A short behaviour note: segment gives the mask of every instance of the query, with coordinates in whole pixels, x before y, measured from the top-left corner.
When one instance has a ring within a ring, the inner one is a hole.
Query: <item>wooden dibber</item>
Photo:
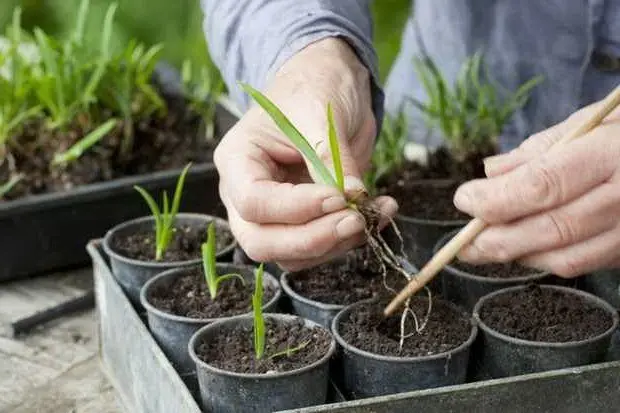
[[[402,289],[399,293],[386,307],[384,311],[384,316],[391,316],[407,299],[420,290],[429,282],[448,264],[456,257],[460,250],[470,242],[487,227],[487,223],[477,218],[472,220],[435,254],[414,278],[410,280],[407,286]],[[600,124],[604,118],[618,106],[620,105],[620,86],[618,86],[603,100],[598,110],[582,124],[577,128],[569,133],[553,145],[565,143],[583,135],[587,133]]]

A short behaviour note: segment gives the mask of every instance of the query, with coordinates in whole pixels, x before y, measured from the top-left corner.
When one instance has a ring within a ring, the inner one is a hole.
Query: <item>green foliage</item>
[[[182,193],[186,175],[191,166],[190,162],[183,170],[178,179],[172,203],[171,209],[170,207],[168,196],[166,191],[163,192],[163,203],[161,211],[157,204],[148,192],[139,186],[133,186],[142,196],[150,209],[155,221],[156,245],[155,260],[160,261],[163,257],[172,238],[176,216],[178,212]]]
[[[440,130],[447,141],[452,152],[458,158],[478,149],[494,144],[494,140],[500,135],[504,126],[514,112],[526,104],[531,90],[541,81],[541,77],[535,77],[522,84],[515,93],[508,92],[490,78],[487,67],[483,64],[482,55],[479,51],[465,61],[453,86],[449,86],[445,78],[433,61],[427,56],[414,62],[417,75],[423,86],[428,97],[428,101],[424,103],[412,98],[408,100],[426,115],[429,125]],[[500,91],[505,92],[505,96],[500,96]],[[482,78],[481,68],[485,72]]]
[[[344,181],[339,148],[333,118],[331,111],[331,105],[328,104],[328,122],[329,128],[328,133],[336,177],[332,176],[330,171],[320,158],[312,146],[275,104],[259,91],[246,84],[241,83],[241,86],[269,115],[280,129],[284,135],[288,137],[301,154],[305,156],[311,164],[314,171],[322,183],[337,188],[343,192]]]
[[[252,297],[253,315],[253,326],[254,342],[255,356],[258,361],[264,357],[265,344],[265,324],[262,310],[263,290],[263,281],[262,283],[264,269],[263,268],[263,263],[261,263],[255,273],[255,291]]]
[[[8,181],[2,184],[0,184],[0,199],[1,199],[7,194],[11,191],[11,189],[24,177],[21,175],[13,175]]]
[[[217,97],[223,93],[224,89],[224,83],[219,75],[214,71],[205,66],[195,70],[191,61],[188,59],[183,62],[181,71],[182,89],[184,95],[188,100],[190,108],[196,113],[200,115],[205,136],[207,140],[213,140],[215,136],[214,123],[214,118],[217,101]]]
[[[240,274],[232,273],[220,276],[217,275],[216,260],[216,232],[214,223],[212,221],[208,227],[208,235],[207,242],[202,244],[201,248],[203,267],[204,270],[206,283],[212,300],[216,299],[219,284],[224,281],[234,278],[238,278],[245,286],[245,280]]]
[[[56,154],[52,161],[52,165],[65,165],[77,159],[88,149],[97,143],[117,125],[117,119],[111,119],[101,125],[81,139],[65,152]]]
[[[405,146],[408,140],[408,130],[407,119],[404,111],[400,111],[396,117],[386,113],[384,117],[381,129],[372,155],[371,166],[364,177],[365,185],[371,192],[375,191],[379,180],[387,174],[394,170],[398,169],[404,162],[404,152]]]

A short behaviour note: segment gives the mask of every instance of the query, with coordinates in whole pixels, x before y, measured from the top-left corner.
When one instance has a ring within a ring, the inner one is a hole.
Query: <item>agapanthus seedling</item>
[[[111,131],[117,124],[117,119],[110,119],[82,138],[66,151],[55,155],[52,161],[52,165],[65,165],[78,159],[79,159],[84,152],[97,143]]]
[[[264,269],[263,268],[263,263],[261,263],[255,273],[255,290],[252,297],[253,315],[254,346],[256,359],[259,360],[263,358],[265,346],[265,326],[262,309],[263,289],[262,281]]]
[[[207,286],[212,300],[216,298],[220,283],[228,279],[237,278],[245,285],[245,280],[240,274],[232,273],[219,276],[218,277],[216,265],[216,234],[215,225],[212,221],[208,227],[207,234],[208,232],[207,242],[203,243],[201,247],[203,267]]]
[[[150,209],[155,221],[156,243],[155,260],[160,261],[163,257],[172,238],[174,230],[174,226],[179,208],[182,193],[186,175],[191,166],[190,162],[183,170],[178,179],[171,208],[170,206],[169,199],[166,191],[163,192],[163,203],[161,212],[154,200],[148,192],[139,186],[133,186],[143,197]]]

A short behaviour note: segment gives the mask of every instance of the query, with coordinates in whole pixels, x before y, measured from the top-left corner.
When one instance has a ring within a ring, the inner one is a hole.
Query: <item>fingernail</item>
[[[376,205],[379,210],[385,215],[389,216],[393,216],[398,212],[399,206],[397,202],[393,198],[389,197],[383,197],[376,200]]]
[[[337,224],[336,229],[338,236],[341,240],[345,240],[359,233],[363,232],[365,223],[361,217],[356,214],[352,214],[344,218]]]
[[[328,214],[344,209],[347,205],[345,198],[342,196],[334,196],[327,198],[323,201],[322,206],[323,213]]]
[[[458,188],[454,196],[453,202],[457,209],[467,212],[471,210],[473,204],[471,197],[470,190],[468,190],[467,186],[463,186]]]

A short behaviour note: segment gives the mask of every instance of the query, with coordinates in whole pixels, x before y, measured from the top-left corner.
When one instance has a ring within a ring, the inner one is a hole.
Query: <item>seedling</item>
[[[395,270],[408,280],[412,277],[401,264],[401,259],[391,249],[378,230],[378,221],[379,211],[372,207],[366,195],[350,197],[346,195],[344,189],[344,177],[338,140],[331,106],[328,102],[327,108],[328,134],[334,172],[333,176],[328,168],[321,160],[316,151],[309,142],[280,110],[277,106],[259,91],[246,84],[241,83],[242,88],[265,110],[284,134],[295,146],[302,155],[310,162],[316,177],[320,183],[331,186],[337,189],[347,198],[349,207],[362,215],[367,223],[365,230],[369,245],[380,263],[385,286],[389,289],[385,281],[387,277],[387,267]],[[401,252],[406,259],[406,255],[402,247],[403,241],[396,224],[390,218],[390,222],[396,234],[400,238]],[[406,318],[406,313],[410,311],[408,302],[402,316]]]
[[[172,238],[175,229],[174,226],[179,208],[182,193],[186,175],[191,166],[190,162],[183,170],[178,179],[171,207],[170,206],[168,196],[166,191],[163,192],[163,202],[161,211],[157,204],[148,192],[139,186],[133,186],[143,197],[151,211],[155,222],[156,243],[155,258],[156,262],[162,260]]]
[[[264,270],[262,262],[255,272],[255,290],[252,298],[253,314],[253,329],[255,356],[256,360],[260,360],[264,358],[265,354],[265,324],[262,310],[263,292],[263,282],[262,282]],[[301,350],[307,346],[311,341],[306,341],[295,347],[290,347],[284,350],[268,356],[268,359],[285,356],[288,357]]]
[[[0,184],[0,199],[1,199],[9,193],[17,183],[23,179],[23,175],[13,175],[8,181],[2,184]]]
[[[432,128],[437,127],[445,138],[454,157],[458,160],[464,159],[468,154],[494,146],[506,123],[514,112],[526,104],[531,90],[542,81],[542,77],[536,76],[521,85],[516,92],[512,93],[493,81],[488,73],[488,69],[482,62],[482,53],[478,52],[465,61],[452,89],[448,84],[445,78],[430,57],[417,58],[414,62],[416,71],[428,97],[428,102],[424,103],[412,98],[408,98],[412,104],[426,115],[427,121]],[[500,90],[506,96],[500,97]],[[484,72],[484,79],[481,74],[481,68]]]
[[[211,222],[208,227],[208,235],[207,242],[203,243],[201,247],[203,267],[204,270],[206,283],[212,300],[216,298],[220,283],[229,279],[238,278],[245,286],[245,280],[240,274],[232,273],[219,276],[218,277],[216,265],[216,234],[214,222]]]
[[[110,132],[117,124],[117,119],[111,119],[98,127],[81,139],[66,151],[55,155],[52,161],[52,165],[63,165],[63,166],[80,158],[83,153],[98,142]]]
[[[190,109],[201,116],[201,130],[207,140],[212,141],[215,136],[215,126],[214,119],[217,100],[224,88],[224,84],[216,71],[208,67],[201,67],[195,71],[190,60],[183,61],[181,73],[182,88],[183,94],[188,101]]]

